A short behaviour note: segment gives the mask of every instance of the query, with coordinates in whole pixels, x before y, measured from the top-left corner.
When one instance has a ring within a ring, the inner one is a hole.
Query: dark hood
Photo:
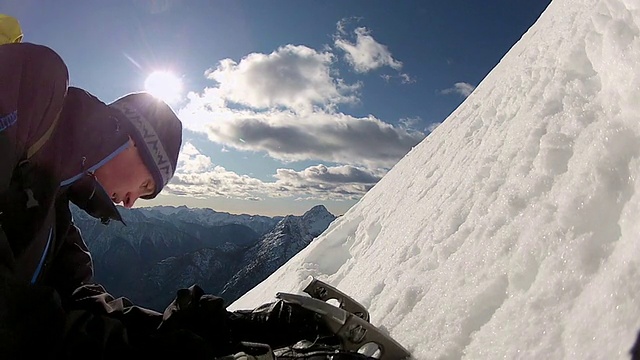
[[[117,151],[127,144],[130,137],[125,125],[114,115],[114,111],[96,97],[84,90],[74,87],[69,87],[63,108],[60,117],[60,127],[57,132],[57,136],[62,136],[66,141],[58,142],[66,148],[60,150],[68,154],[62,167],[64,171],[62,186],[68,188],[69,199],[92,216],[99,218],[104,221],[105,215],[112,219],[121,220],[115,206],[99,184],[95,182],[89,174],[94,171],[115,155]]]

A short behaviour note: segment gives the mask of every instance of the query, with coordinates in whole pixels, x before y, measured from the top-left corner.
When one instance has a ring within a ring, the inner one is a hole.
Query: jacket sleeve
[[[113,357],[127,356],[138,351],[149,352],[145,348],[151,340],[162,319],[162,314],[133,304],[125,297],[115,298],[102,286],[93,282],[93,265],[91,256],[78,228],[73,222],[67,199],[62,196],[56,203],[57,227],[64,229],[63,243],[51,265],[45,282],[56,289],[61,297],[61,302],[66,315],[64,335],[60,343],[64,345],[61,350],[66,358],[85,355],[77,352],[90,350],[92,354],[101,357]]]
[[[59,233],[61,245],[49,267],[45,281],[49,285],[55,288],[61,296],[63,300],[69,299],[74,291],[83,284],[91,283],[93,276],[93,263],[90,253],[78,227],[74,224],[69,208],[69,204],[65,196],[57,200],[55,205],[56,217],[56,228],[60,229],[57,233]]]

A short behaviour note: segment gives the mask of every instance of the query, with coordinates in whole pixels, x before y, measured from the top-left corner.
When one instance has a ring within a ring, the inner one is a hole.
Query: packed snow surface
[[[341,289],[369,308],[373,322],[421,359],[626,359],[640,328],[640,176],[640,0],[554,0],[531,28],[471,94],[434,132],[403,158],[370,192],[294,258],[232,305],[230,309],[248,308],[273,300],[276,291],[300,293],[302,286],[312,275]]]

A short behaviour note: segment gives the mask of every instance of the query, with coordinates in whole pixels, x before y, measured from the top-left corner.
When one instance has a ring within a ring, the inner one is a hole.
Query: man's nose
[[[136,193],[127,193],[127,195],[124,203],[124,207],[127,208],[132,208],[134,204],[137,200],[139,198],[140,194]]]

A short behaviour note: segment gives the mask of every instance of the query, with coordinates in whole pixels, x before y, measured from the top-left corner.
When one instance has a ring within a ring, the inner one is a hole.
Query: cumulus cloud
[[[195,172],[189,172],[177,171],[167,188],[168,193],[180,195],[187,195],[194,198],[208,198],[214,196],[218,196],[230,198],[239,198],[246,199],[251,198],[260,199],[256,194],[265,194],[265,185],[261,180],[245,175],[239,175],[220,166],[216,166],[207,171]]]
[[[316,199],[327,198],[332,196],[345,199],[357,199],[363,195],[380,180],[383,174],[364,169],[351,166],[346,166],[329,167],[321,164],[309,167],[301,171],[297,171],[289,169],[278,169],[275,177],[278,179],[275,184],[279,192],[290,193]]]
[[[279,169],[274,174],[275,182],[269,182],[233,172],[214,164],[190,144],[184,145],[175,178],[167,188],[170,192],[198,197],[209,195],[253,199],[282,196],[329,197],[334,192],[338,198],[361,196],[391,167],[426,136],[423,131],[408,128],[405,124],[391,125],[371,115],[358,117],[339,112],[337,105],[359,102],[360,83],[346,84],[333,69],[335,58],[330,49],[319,51],[303,46],[286,45],[269,54],[252,53],[237,61],[225,59],[204,74],[216,84],[198,93],[188,93],[188,101],[178,112],[185,129],[207,134],[209,140],[222,145],[222,151],[236,150],[266,154],[285,163],[300,161],[313,161],[336,164],[332,167],[320,165],[301,170]],[[357,37],[353,49],[367,51],[372,57],[358,57],[360,63],[370,67],[385,66],[400,69],[402,64],[394,59],[385,47],[374,40],[365,28],[355,31]],[[407,83],[413,80],[409,75],[398,72],[395,77]]]
[[[370,31],[364,27],[359,27],[354,30],[355,42],[351,42],[343,37],[347,33],[344,29],[344,21],[337,23],[338,34],[335,38],[334,43],[336,47],[344,51],[347,62],[358,72],[363,73],[385,66],[388,66],[399,71],[402,67],[402,62],[394,59],[391,53],[386,46],[376,41],[371,35]]]
[[[222,99],[257,109],[262,109],[276,107],[284,107],[296,109],[307,109],[313,106],[327,107],[341,103],[352,103],[357,101],[357,94],[360,84],[346,84],[340,79],[333,76],[331,68],[335,56],[330,52],[320,52],[305,46],[286,45],[269,54],[255,53],[249,54],[238,62],[228,59],[220,61],[216,69],[209,69],[205,74],[208,78],[218,82],[217,95]]]
[[[276,177],[283,183],[292,184],[318,183],[323,184],[374,184],[380,180],[380,176],[374,174],[372,171],[356,167],[344,165],[342,166],[330,167],[320,164],[320,165],[309,167],[302,171],[298,172],[288,169],[278,169]]]
[[[360,118],[341,113],[318,111],[302,114],[286,110],[257,111],[224,108],[198,107],[198,104],[206,104],[204,100],[200,99],[191,103],[179,113],[185,124],[204,122],[209,139],[228,147],[245,151],[266,152],[273,158],[285,161],[316,160],[343,164],[362,165],[372,168],[392,166],[426,135],[422,132],[388,124],[370,115]]]
[[[255,197],[255,194],[264,193],[264,183],[258,179],[228,171],[224,167],[216,166],[212,163],[211,158],[201,153],[195,146],[190,143],[186,143],[181,151],[175,174],[166,188],[168,193],[180,195],[187,195],[194,198],[206,198],[212,196],[217,196],[239,198],[250,198]]]
[[[475,90],[475,86],[472,85],[468,83],[462,82],[457,82],[459,83],[455,83],[453,87],[446,89],[441,91],[442,94],[447,94],[456,93],[461,95],[465,97],[467,97]]]
[[[166,188],[167,193],[189,196],[195,198],[206,198],[216,196],[229,198],[258,200],[270,197],[291,197],[299,199],[343,200],[359,198],[382,178],[386,170],[377,170],[373,171],[348,165],[329,167],[321,164],[298,171],[291,169],[277,169],[273,182],[267,182],[245,175],[241,175],[227,170],[223,167],[213,165],[210,158],[204,155],[188,142],[183,148],[175,175]]]
[[[203,172],[207,171],[213,167],[213,165],[210,158],[202,154],[190,143],[186,143],[182,148],[181,153],[179,157],[177,166],[177,170],[186,173],[196,173]]]

